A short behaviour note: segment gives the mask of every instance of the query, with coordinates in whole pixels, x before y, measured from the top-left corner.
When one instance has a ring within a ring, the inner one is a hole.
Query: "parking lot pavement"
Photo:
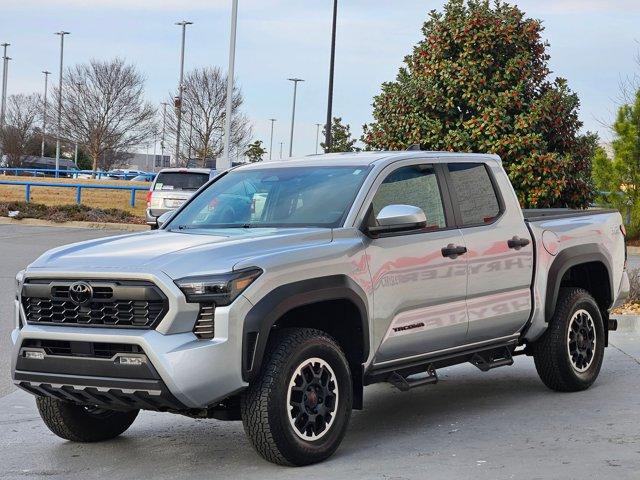
[[[608,349],[600,378],[593,387],[585,392],[565,394],[548,391],[539,380],[530,358],[518,357],[515,365],[482,373],[469,364],[442,370],[441,383],[402,393],[385,384],[368,387],[365,394],[365,410],[354,414],[344,442],[334,457],[319,465],[296,469],[274,466],[258,458],[246,440],[240,423],[193,419],[171,414],[142,412],[130,430],[117,439],[97,444],[75,444],[61,440],[48,431],[38,416],[31,396],[18,390],[0,400],[0,478],[90,479],[107,477],[113,480],[137,478],[170,479],[178,478],[241,479],[399,479],[549,479],[608,478],[636,480],[640,477],[640,335],[637,330],[612,334],[613,346]]]
[[[14,389],[10,380],[10,332],[13,327],[13,315],[14,281],[16,273],[48,249],[62,245],[90,239],[113,235],[122,235],[122,231],[113,231],[89,229],[46,227],[11,225],[0,225],[0,398]]]
[[[517,357],[515,365],[482,373],[468,364],[440,371],[440,383],[402,393],[385,384],[366,387],[364,411],[354,413],[345,440],[335,456],[321,464],[300,469],[276,467],[257,457],[246,439],[240,423],[190,419],[178,415],[142,412],[130,430],[118,439],[98,444],[75,444],[61,440],[48,431],[37,414],[32,396],[17,390],[0,398],[0,479],[91,479],[108,477],[112,480],[139,478],[170,479],[178,478],[243,479],[366,479],[547,479],[608,478],[637,480],[640,476],[640,325],[636,318],[622,322],[620,331],[613,333],[599,380],[586,392],[563,394],[550,391],[539,381],[531,358]],[[26,227],[0,228],[0,247],[3,257],[0,275],[1,361],[0,396],[9,390],[9,304],[13,294],[13,275],[23,266],[51,246],[110,234],[98,231]]]

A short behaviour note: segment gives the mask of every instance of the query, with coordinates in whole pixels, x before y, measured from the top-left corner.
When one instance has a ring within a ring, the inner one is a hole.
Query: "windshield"
[[[197,190],[209,180],[209,174],[204,173],[186,172],[162,172],[158,174],[156,182],[154,186],[154,190]]]
[[[233,170],[215,182],[202,192],[170,221],[169,229],[216,228],[287,227],[337,227],[345,216],[369,170],[362,167],[289,167],[285,168],[268,168],[257,170]]]

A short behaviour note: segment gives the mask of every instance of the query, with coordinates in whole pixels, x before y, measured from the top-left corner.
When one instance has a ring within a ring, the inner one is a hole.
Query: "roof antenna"
[[[417,143],[409,146],[406,150],[407,151],[421,151],[421,145]]]

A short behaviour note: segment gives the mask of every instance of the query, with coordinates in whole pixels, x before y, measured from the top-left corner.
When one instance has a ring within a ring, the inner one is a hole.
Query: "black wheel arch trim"
[[[612,259],[608,252],[598,244],[593,243],[570,247],[559,252],[552,263],[548,273],[545,304],[545,320],[548,322],[555,310],[559,293],[561,281],[565,274],[570,268],[583,264],[595,262],[599,262],[603,264],[607,272],[610,292],[613,297],[614,289],[612,271]]]
[[[363,336],[362,341],[363,350],[360,362],[364,364],[369,354],[369,318],[366,294],[358,284],[346,275],[334,275],[300,281],[282,285],[276,288],[255,304],[250,310],[245,318],[243,329],[242,346],[242,376],[244,381],[250,382],[260,370],[271,329],[281,317],[295,308],[325,301],[338,300],[349,300],[356,306],[360,314],[360,325]]]

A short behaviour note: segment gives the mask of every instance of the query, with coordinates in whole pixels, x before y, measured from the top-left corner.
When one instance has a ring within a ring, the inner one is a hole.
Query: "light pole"
[[[184,64],[185,41],[186,33],[186,26],[194,23],[192,22],[184,20],[175,24],[182,27],[182,39],[180,61],[180,74],[178,90],[178,96],[175,102],[177,116],[176,129],[176,155],[175,162],[177,166],[180,156],[180,146],[181,124],[182,100],[183,86]]]
[[[63,67],[64,38],[64,37],[71,32],[61,31],[54,33],[60,36],[60,52],[59,75],[58,98],[57,126],[56,139],[56,156],[55,167],[56,171],[55,175],[57,179],[59,175],[60,145],[61,127],[62,96]]]
[[[75,143],[74,162],[76,169],[78,169],[78,155],[79,143],[77,138],[76,137]],[[79,82],[75,83],[77,89],[77,93],[79,97],[83,89],[82,88],[83,84]]]
[[[234,80],[235,57],[236,43],[237,20],[238,0],[232,0],[231,28],[230,35],[229,65],[227,75],[227,83],[225,117],[224,144],[222,161],[218,168],[220,170],[225,170],[231,167],[231,161],[229,157],[230,151],[232,116],[232,107]]]
[[[45,145],[46,132],[47,112],[47,107],[48,85],[48,76],[52,73],[46,70],[41,72],[45,75],[44,91],[43,112],[42,135],[41,153],[41,157],[44,157]]]
[[[168,104],[167,102],[161,102],[161,104],[163,108],[163,120],[161,138],[161,161],[160,168],[164,167],[165,145],[166,123],[166,108]]]
[[[194,107],[190,106],[189,126],[188,155],[188,162],[192,161],[191,160],[192,152],[192,143],[193,121],[193,108]]]
[[[289,78],[288,80],[292,82],[294,86],[293,95],[293,102],[291,124],[290,138],[289,153],[289,157],[292,157],[293,147],[294,132],[295,116],[296,105],[297,87],[298,82],[304,82],[304,80],[299,78]]]
[[[283,142],[280,142],[280,153],[279,158],[282,159],[283,155]]]
[[[157,143],[157,135],[158,133],[157,128],[154,127],[154,138],[153,157],[153,163],[152,170],[153,172],[157,171],[155,170],[156,166],[155,165],[156,161]]]
[[[272,119],[269,119],[271,123],[270,140],[269,156],[269,160],[273,159],[272,158],[273,139],[274,129],[274,124],[276,121],[276,119],[274,118],[270,118]]]
[[[327,113],[325,137],[325,150],[326,152],[330,151],[332,144],[332,134],[331,130],[332,116],[333,92],[334,77],[335,55],[336,32],[337,16],[337,0],[334,0],[333,10],[332,29],[331,49],[330,62],[329,81],[328,94]]]
[[[7,48],[11,44],[7,43],[0,44],[3,48],[3,62],[2,85],[2,89],[0,93],[1,100],[0,109],[0,129],[4,126],[6,103],[7,77],[8,77],[8,62],[10,58],[7,55]]]
[[[319,134],[319,129],[321,125],[320,123],[316,123],[317,130],[316,133],[315,153],[316,154],[318,154]]]

